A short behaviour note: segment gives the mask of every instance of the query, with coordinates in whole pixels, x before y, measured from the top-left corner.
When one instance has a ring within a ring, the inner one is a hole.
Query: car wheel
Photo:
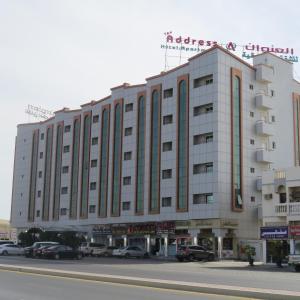
[[[296,272],[300,272],[300,265],[295,265],[295,270]]]
[[[105,252],[103,255],[103,256],[108,257],[109,256],[108,252]]]
[[[177,259],[179,262],[183,262],[185,260],[181,257],[177,257]]]
[[[125,258],[130,258],[130,254],[128,253],[126,253],[125,256]]]
[[[214,261],[215,258],[213,254],[210,254],[208,257],[208,261]]]
[[[195,260],[195,258],[193,254],[191,254],[188,256],[188,260],[191,261]]]
[[[78,259],[76,260],[81,260],[83,257],[81,253],[78,253],[76,258]]]
[[[5,249],[2,253],[2,255],[7,256],[8,254],[8,253]]]
[[[60,258],[60,255],[59,254],[55,254],[54,258],[57,260],[61,259]]]

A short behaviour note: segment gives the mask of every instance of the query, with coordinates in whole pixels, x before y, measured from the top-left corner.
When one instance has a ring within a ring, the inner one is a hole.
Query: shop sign
[[[293,236],[300,236],[300,225],[292,225],[288,228],[290,228],[290,234]]]
[[[111,235],[112,233],[110,225],[95,225],[92,230],[94,235]]]
[[[147,234],[155,234],[156,232],[156,227],[154,223],[148,223],[146,224],[134,224],[129,226],[128,229],[127,233],[130,235]]]
[[[282,226],[280,227],[261,227],[260,229],[260,233],[261,239],[287,239],[288,237],[288,227],[286,226]]]
[[[221,227],[225,227],[226,228],[231,227],[229,228],[236,227],[238,226],[238,222],[237,220],[227,219],[223,219],[225,220],[221,220]]]
[[[158,234],[174,234],[175,232],[175,222],[170,221],[166,221],[166,222],[157,223],[156,228],[157,235]]]
[[[112,225],[111,230],[112,235],[119,236],[126,235],[128,230],[128,229],[127,225],[117,224],[119,225]]]

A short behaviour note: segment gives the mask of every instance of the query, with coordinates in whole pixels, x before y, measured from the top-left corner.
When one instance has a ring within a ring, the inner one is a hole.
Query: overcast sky
[[[23,112],[28,104],[39,105],[54,111],[63,107],[78,108],[80,104],[109,95],[111,87],[127,82],[132,84],[143,83],[145,78],[159,73],[165,68],[164,51],[159,47],[164,41],[164,32],[172,30],[175,35],[191,36],[200,39],[223,41],[233,41],[239,44],[255,43],[294,48],[295,55],[300,55],[300,37],[299,1],[248,1],[154,0],[119,0],[102,1],[82,0],[0,0],[0,100],[2,105],[0,123],[1,144],[0,155],[1,162],[0,175],[1,190],[0,199],[0,218],[9,219],[12,184],[14,144],[17,123],[28,122],[28,116]],[[300,73],[300,62],[295,67],[296,75]]]

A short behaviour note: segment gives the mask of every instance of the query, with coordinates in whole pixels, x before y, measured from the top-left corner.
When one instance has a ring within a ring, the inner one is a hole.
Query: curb
[[[74,279],[88,280],[98,282],[102,282],[122,284],[146,287],[183,291],[230,296],[245,297],[250,298],[279,300],[300,299],[300,292],[295,292],[280,290],[253,288],[233,286],[200,283],[157,279],[110,275],[104,274],[96,274],[83,272],[65,271],[53,269],[39,268],[20,266],[0,264],[0,270],[29,273],[30,274],[37,274],[42,275],[62,277]]]

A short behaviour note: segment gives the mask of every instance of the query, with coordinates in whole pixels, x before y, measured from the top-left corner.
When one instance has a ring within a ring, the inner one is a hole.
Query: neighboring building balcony
[[[273,151],[270,151],[263,148],[259,149],[258,149],[256,153],[256,158],[257,162],[270,163],[274,162],[273,161]]]
[[[294,203],[280,204],[275,205],[275,215],[279,217],[295,216],[299,216],[300,219],[300,202],[296,202],[298,203]]]
[[[255,97],[256,107],[259,109],[268,110],[273,108],[273,99],[270,98],[272,97],[267,96],[264,94],[257,94]]]
[[[274,134],[274,129],[272,124],[270,123],[268,123],[263,120],[260,120],[256,122],[256,134],[262,136],[273,136]]]
[[[262,64],[255,66],[256,70],[256,80],[262,83],[263,83],[267,84],[272,82],[274,77],[274,72],[272,67]]]
[[[279,217],[281,216],[283,217],[287,216],[288,211],[288,207],[287,204],[279,204],[275,205],[275,215]]]

